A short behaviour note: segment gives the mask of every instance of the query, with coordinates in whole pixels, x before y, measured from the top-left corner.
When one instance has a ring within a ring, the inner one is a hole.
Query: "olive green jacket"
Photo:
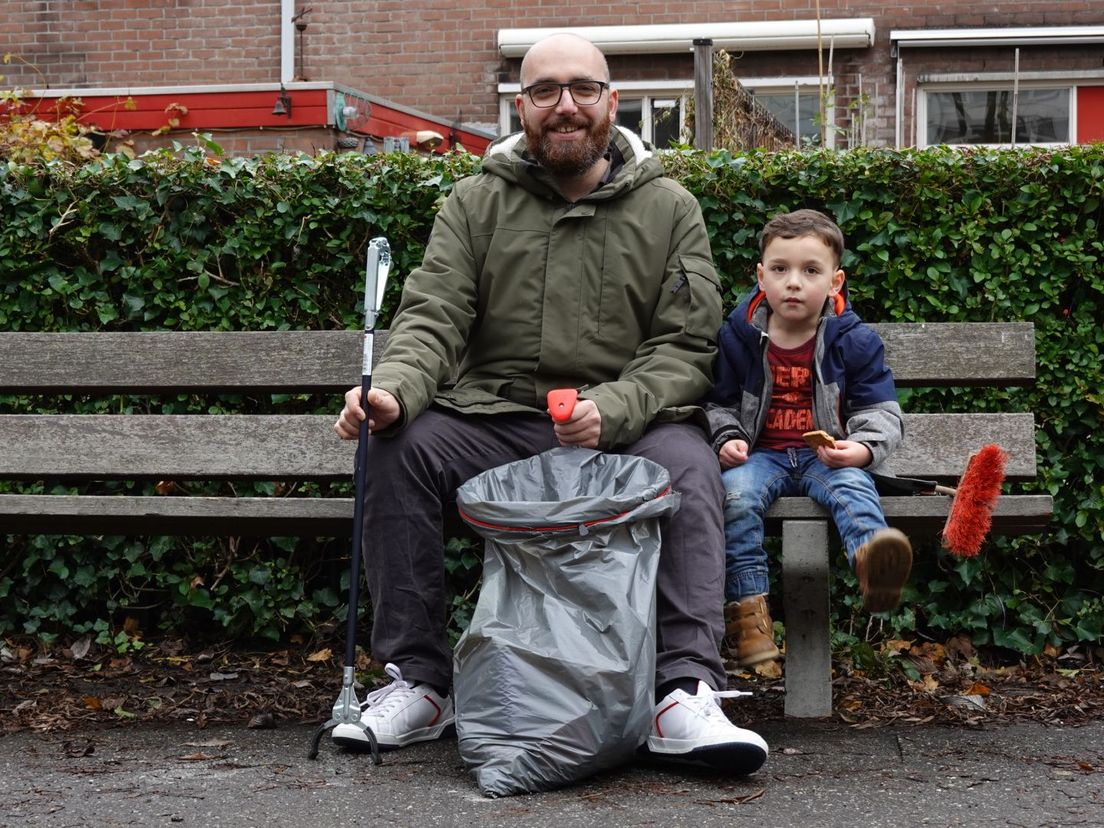
[[[703,219],[695,198],[668,177],[646,144],[627,130],[615,128],[610,136],[624,161],[597,190],[573,204],[564,199],[547,173],[528,158],[522,134],[506,137],[490,147],[479,174],[458,182],[437,215],[422,265],[408,276],[383,355],[373,372],[373,384],[392,393],[404,409],[396,429],[419,415],[432,402],[463,413],[544,412],[547,390],[572,386],[597,404],[603,422],[599,447],[608,450],[634,442],[655,418],[674,419],[684,414],[670,409],[697,401],[710,387],[722,304]]]

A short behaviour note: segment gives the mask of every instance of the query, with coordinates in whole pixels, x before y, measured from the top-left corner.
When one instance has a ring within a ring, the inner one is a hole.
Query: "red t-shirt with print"
[[[766,421],[757,446],[776,450],[792,447],[806,447],[801,434],[814,429],[812,407],[812,370],[815,346],[815,336],[796,348],[782,348],[770,342],[768,346],[768,363],[773,382],[770,404]]]

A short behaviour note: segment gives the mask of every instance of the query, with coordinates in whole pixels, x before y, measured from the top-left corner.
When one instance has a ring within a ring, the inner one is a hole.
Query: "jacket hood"
[[[656,157],[652,147],[631,131],[615,124],[610,133],[610,153],[624,161],[611,178],[583,200],[615,197],[627,189],[633,189],[664,175],[664,170]],[[552,176],[529,155],[524,132],[519,132],[498,139],[489,146],[484,156],[482,172],[498,176],[537,194],[559,193]]]
[[[771,312],[764,291],[756,287],[743,296],[737,306],[729,315],[727,324],[746,323],[765,332],[768,314]],[[821,317],[838,320],[845,328],[858,323],[858,317],[854,314],[848,295],[848,285],[845,279],[839,293],[831,300],[827,301]]]

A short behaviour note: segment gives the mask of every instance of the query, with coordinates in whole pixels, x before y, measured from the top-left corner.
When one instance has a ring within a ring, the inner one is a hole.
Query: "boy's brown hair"
[[[759,242],[760,257],[770,242],[778,238],[789,239],[807,236],[815,236],[824,242],[835,254],[836,266],[839,266],[844,250],[844,240],[842,232],[836,223],[826,215],[814,209],[801,209],[789,213],[776,215],[769,220],[760,233]]]

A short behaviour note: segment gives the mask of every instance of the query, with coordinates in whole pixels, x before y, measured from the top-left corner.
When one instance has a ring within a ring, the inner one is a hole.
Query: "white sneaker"
[[[703,681],[699,681],[695,696],[677,688],[661,700],[655,708],[652,732],[644,746],[645,752],[657,758],[693,762],[741,775],[753,773],[765,763],[768,755],[768,747],[764,739],[755,732],[735,726],[727,719],[717,699],[751,694],[738,691],[715,691]]]
[[[392,750],[416,742],[433,740],[442,736],[445,730],[454,724],[455,719],[452,699],[448,696],[441,696],[427,685],[413,686],[402,678],[399,668],[389,662],[385,667],[385,672],[394,679],[389,685],[369,693],[362,706],[361,722],[371,728],[377,739],[380,750]],[[341,723],[333,729],[332,738],[336,744],[353,750],[370,751],[370,742],[364,731],[354,724]]]

